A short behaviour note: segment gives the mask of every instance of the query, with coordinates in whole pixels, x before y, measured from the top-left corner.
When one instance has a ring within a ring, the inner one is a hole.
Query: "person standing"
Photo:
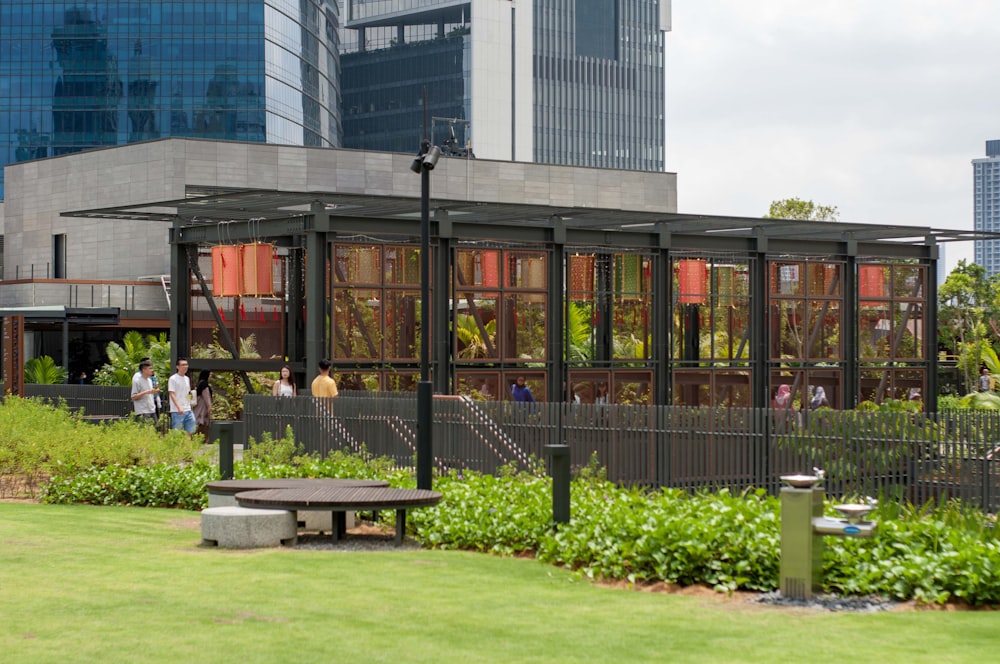
[[[209,384],[210,374],[210,370],[202,370],[199,374],[196,390],[196,401],[193,410],[197,427],[197,432],[205,436],[206,442],[208,437],[211,420],[212,398],[212,389]]]
[[[323,358],[318,364],[318,374],[311,384],[311,395],[314,397],[335,398],[339,394],[335,380],[331,376],[331,372],[332,364],[330,360]]]
[[[150,421],[154,421],[156,417],[156,407],[155,396],[158,391],[151,381],[153,370],[152,364],[148,359],[139,363],[139,369],[133,377],[131,391],[131,398],[135,415]]]
[[[512,398],[515,402],[534,403],[535,401],[530,389],[526,384],[524,375],[518,375],[515,382],[511,387],[511,392]]]
[[[191,405],[191,393],[190,380],[187,375],[188,367],[188,361],[184,358],[179,358],[176,367],[176,372],[168,379],[168,394],[170,405],[171,429],[182,429],[190,435],[194,433],[196,426],[196,422]]]
[[[992,389],[992,380],[989,369],[983,366],[979,379],[979,392],[990,392]]]
[[[829,407],[830,405],[825,393],[825,389],[821,386],[817,386],[810,402],[810,409],[814,410],[823,407]]]
[[[292,377],[292,372],[289,366],[285,365],[279,369],[279,379],[274,384],[272,388],[272,396],[297,396],[297,389]]]

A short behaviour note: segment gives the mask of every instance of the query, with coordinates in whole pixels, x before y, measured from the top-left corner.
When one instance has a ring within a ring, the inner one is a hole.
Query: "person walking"
[[[176,372],[168,379],[168,396],[170,403],[171,428],[186,431],[190,437],[196,429],[196,420],[192,411],[190,378],[187,376],[188,362],[186,358],[179,358],[176,367]]]
[[[297,396],[297,389],[292,377],[292,372],[289,366],[285,365],[279,369],[279,378],[272,387],[272,396]]]
[[[196,390],[196,399],[193,411],[197,427],[197,433],[202,434],[207,442],[211,420],[212,400],[212,389],[209,383],[211,373],[210,370],[202,370],[199,374]]]
[[[151,422],[156,420],[156,407],[155,396],[158,391],[152,383],[153,367],[149,360],[145,360],[139,363],[139,369],[133,377],[131,391],[131,397],[134,413],[138,417]]]
[[[311,384],[311,395],[315,397],[334,398],[338,396],[339,392],[335,381],[331,376],[331,372],[332,364],[330,360],[323,358],[318,364],[318,374]]]

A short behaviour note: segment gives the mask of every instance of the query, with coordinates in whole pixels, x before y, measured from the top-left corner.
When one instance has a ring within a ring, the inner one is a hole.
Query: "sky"
[[[1000,139],[1000,0],[672,0],[672,31],[666,34],[667,99],[666,168],[677,175],[679,212],[762,217],[774,200],[796,197],[839,208],[841,221],[972,229],[972,159],[985,156],[985,140]],[[961,257],[972,261],[972,243],[950,244],[943,253],[949,271]]]

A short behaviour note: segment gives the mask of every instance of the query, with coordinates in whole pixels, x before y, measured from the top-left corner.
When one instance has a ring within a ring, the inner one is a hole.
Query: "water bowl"
[[[863,521],[868,514],[874,510],[874,506],[865,504],[843,504],[833,506],[833,508],[846,518],[850,523],[857,523]]]
[[[792,488],[811,488],[822,480],[820,477],[814,475],[796,474],[794,475],[784,475],[779,478]]]

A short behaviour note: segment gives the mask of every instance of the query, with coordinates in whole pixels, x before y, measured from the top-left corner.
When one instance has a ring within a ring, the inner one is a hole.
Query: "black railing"
[[[436,396],[433,401],[434,467],[439,471],[470,469],[491,474],[508,464],[523,470],[546,458],[545,445],[556,443],[569,445],[571,465],[576,471],[594,462],[606,471],[608,479],[619,484],[679,488],[687,491],[762,488],[777,494],[783,474],[810,473],[816,467],[825,470],[827,493],[834,496],[869,496],[907,499],[917,504],[955,497],[994,512],[1000,508],[1000,411],[952,411],[938,414],[823,410],[803,413],[765,409],[719,409],[690,407],[477,401],[455,396]],[[259,441],[266,431],[278,439],[289,426],[306,451],[325,455],[340,449],[387,457],[400,467],[413,467],[416,451],[417,402],[414,394],[345,391],[335,400],[247,395],[243,401],[247,437]],[[125,415],[132,411],[128,388],[81,385],[25,385],[26,395],[66,403],[91,415]]]

